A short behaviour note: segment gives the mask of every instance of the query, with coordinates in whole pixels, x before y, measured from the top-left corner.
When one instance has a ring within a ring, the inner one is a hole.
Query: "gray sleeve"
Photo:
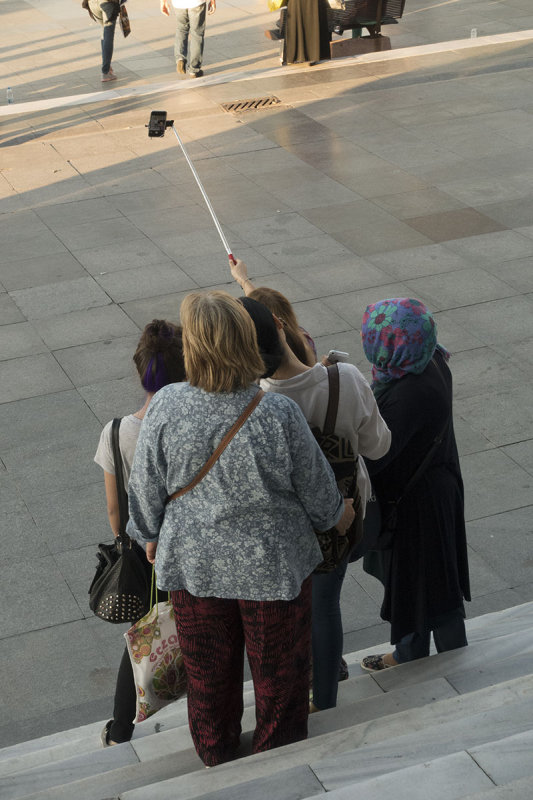
[[[342,516],[344,509],[344,501],[338,488],[333,472],[314,437],[304,416],[300,409],[294,402],[289,410],[289,443],[293,468],[291,478],[295,490],[314,527],[321,532],[335,526]]]
[[[150,408],[144,419],[135,452],[128,488],[129,510],[130,519],[128,525],[128,534],[133,538],[141,542],[157,540],[165,512],[165,503],[167,496],[166,484],[162,473],[161,466],[164,462],[160,448],[159,424],[150,413]]]

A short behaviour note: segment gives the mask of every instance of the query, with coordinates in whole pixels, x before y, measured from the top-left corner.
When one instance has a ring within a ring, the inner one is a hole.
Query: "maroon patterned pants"
[[[309,674],[311,637],[311,579],[306,579],[297,598],[290,601],[253,601],[195,597],[185,590],[171,592],[178,634],[188,678],[188,712],[191,735],[198,754],[208,767],[233,759],[239,744],[243,706],[243,670],[245,645],[254,685],[256,708],[256,726],[253,738],[254,753],[307,738]]]

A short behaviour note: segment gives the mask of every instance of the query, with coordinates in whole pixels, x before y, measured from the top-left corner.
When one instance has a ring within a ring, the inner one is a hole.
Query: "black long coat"
[[[443,439],[425,472],[400,503],[398,509],[398,519],[385,581],[385,593],[381,613],[383,619],[391,622],[391,643],[396,643],[404,635],[433,627],[438,616],[462,607],[463,599],[470,600],[469,576],[464,514],[464,491],[451,416],[452,406],[452,376],[443,356],[438,351],[421,375],[408,374],[390,383],[389,388],[377,399],[379,409],[392,433],[391,449],[381,460],[367,462],[374,489],[382,507],[386,501],[397,499],[448,420],[449,424]]]
[[[330,58],[330,36],[328,28],[327,7],[325,0],[288,0],[285,28],[285,59],[287,63],[312,62]]]

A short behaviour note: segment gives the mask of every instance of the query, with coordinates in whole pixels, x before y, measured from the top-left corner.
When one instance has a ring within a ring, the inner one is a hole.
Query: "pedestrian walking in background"
[[[176,16],[176,31],[174,51],[176,62],[176,71],[182,75],[188,74],[196,78],[203,76],[202,64],[204,44],[204,38],[206,23],[206,14],[213,14],[216,9],[216,0],[209,0],[199,4],[194,0],[161,0],[161,10],[164,15],[169,16],[171,4],[174,8]]]
[[[119,15],[120,7],[119,0],[88,0],[88,8],[90,16],[96,21],[100,23],[102,27],[101,49],[102,53],[102,82],[113,81],[117,78],[111,66],[114,47],[114,39],[116,24]]]

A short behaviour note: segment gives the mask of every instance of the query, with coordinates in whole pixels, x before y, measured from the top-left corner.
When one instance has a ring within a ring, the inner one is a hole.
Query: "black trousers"
[[[114,702],[113,721],[109,731],[109,739],[117,743],[127,742],[131,739],[134,728],[133,720],[136,713],[136,691],[131,663],[127,648],[125,648],[119,667],[116,684]]]
[[[430,627],[424,631],[407,634],[396,644],[393,656],[399,663],[415,660],[429,655],[430,647],[430,637],[432,632],[437,652],[439,653],[467,646],[467,642],[464,618],[464,608],[459,608],[438,617],[430,621]]]

